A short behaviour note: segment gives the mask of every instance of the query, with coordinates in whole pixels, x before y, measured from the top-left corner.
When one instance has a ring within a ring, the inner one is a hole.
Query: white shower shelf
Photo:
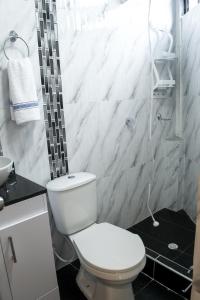
[[[166,67],[167,75],[165,79],[161,79],[155,63],[154,61],[153,66],[153,67],[155,82],[153,88],[153,90],[162,89],[173,88],[175,86],[176,82],[173,78],[168,62]]]
[[[165,35],[167,36],[169,44],[167,48],[167,50],[155,49],[153,57],[153,65],[154,81],[153,91],[157,90],[158,89],[165,89],[172,88],[174,87],[176,83],[173,77],[171,67],[171,62],[174,62],[176,58],[176,53],[172,52],[173,44],[173,37],[171,33],[164,30],[154,29],[153,28],[154,32],[155,32],[158,39],[158,44],[159,46],[160,38],[160,34]],[[161,77],[158,66],[159,65],[163,63],[163,68],[165,69],[166,75],[164,79],[159,78]]]
[[[155,84],[157,85],[153,88],[161,89],[170,88],[174,87],[176,83],[175,80],[160,80]]]
[[[176,54],[171,52],[162,52],[158,54],[154,57],[154,61],[157,62],[161,61],[160,62],[166,61],[169,62],[167,61],[172,61],[176,59]]]

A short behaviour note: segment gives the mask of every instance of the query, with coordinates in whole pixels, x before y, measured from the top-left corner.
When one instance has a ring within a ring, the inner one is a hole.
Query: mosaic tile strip
[[[43,106],[46,131],[47,143],[51,175],[52,179],[68,173],[67,147],[66,142],[65,124],[64,119],[63,100],[61,76],[59,51],[56,6],[56,0],[35,0],[36,16],[37,27],[38,49],[41,79],[43,98]]]

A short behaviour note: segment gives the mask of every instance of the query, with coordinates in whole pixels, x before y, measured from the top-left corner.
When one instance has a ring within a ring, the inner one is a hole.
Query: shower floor
[[[192,275],[193,255],[195,235],[195,225],[183,209],[177,212],[167,209],[163,209],[155,214],[155,218],[161,224],[157,227],[153,227],[152,220],[150,217],[135,225],[129,229],[131,232],[139,234],[145,244],[147,256],[147,264],[144,272],[153,278],[179,293],[187,288],[190,284],[192,280]],[[175,250],[169,249],[168,245],[172,243],[176,244],[179,248]],[[183,295],[189,297],[190,290],[183,293]]]

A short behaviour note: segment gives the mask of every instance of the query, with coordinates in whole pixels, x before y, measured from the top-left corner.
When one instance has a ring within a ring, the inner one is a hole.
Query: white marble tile
[[[130,100],[110,103],[107,100],[99,104],[93,102],[85,104],[81,103],[65,105],[65,114],[67,138],[68,147],[69,165],[70,171],[88,171],[93,172],[99,177],[103,177],[112,175],[118,170],[122,171],[146,160],[147,153],[146,144],[147,137],[146,133],[148,125],[148,119],[146,109],[146,99],[139,99],[137,100]]]
[[[87,171],[90,172],[95,173],[98,177],[103,175],[104,168],[101,153],[102,149],[100,148],[99,137],[99,124],[98,105],[94,102],[89,103],[85,103],[83,106],[83,103],[71,104],[65,105],[64,109],[66,126],[66,130],[68,150],[69,170],[71,172]]]
[[[184,112],[184,131],[186,143],[185,148],[185,153],[187,158],[189,159],[196,160],[200,160],[200,151],[199,153],[200,145],[200,121],[199,116],[200,102],[200,98],[199,96],[193,97],[195,96],[188,96],[183,98],[185,99],[184,104],[185,104],[183,108]]]
[[[146,149],[145,145],[147,137],[146,133],[148,125],[148,118],[146,108],[146,99],[133,99],[124,101],[112,103],[107,103],[105,102],[100,104],[100,135],[102,154],[105,170],[105,175],[107,176],[115,174],[119,169],[124,170],[130,168],[136,164],[143,163],[146,159]]]
[[[149,148],[152,147],[152,151],[154,158],[158,155],[164,155],[164,153],[162,149],[161,150],[164,140],[165,140],[169,137],[172,137],[173,135],[174,128],[173,119],[175,115],[175,102],[171,99],[167,100],[169,99],[162,100],[163,99],[158,99],[153,101],[153,108],[152,129],[152,139]],[[171,119],[167,121],[158,120],[157,116],[159,115],[157,114],[161,114],[162,118],[167,119]],[[152,155],[149,155],[150,159],[152,158]]]
[[[186,158],[186,163],[185,182],[185,191],[184,204],[184,208],[189,215],[194,221],[196,219],[197,199],[197,187],[198,179],[200,175],[200,164],[195,161],[191,160]]]
[[[74,30],[72,24],[67,21],[69,16],[67,11],[61,9],[58,11],[59,27],[59,36],[60,38],[63,81],[70,84],[64,85],[65,102],[70,103],[81,101],[85,102],[96,101],[100,101],[105,99],[118,101],[132,97],[147,97],[150,91],[149,86],[150,82],[149,71],[149,54],[147,32],[147,19],[143,17],[146,13],[147,5],[144,10],[141,9],[137,11],[133,8],[138,8],[139,2],[135,3],[136,7],[132,6],[131,1],[127,1],[128,5],[125,3],[122,7],[112,12],[101,21],[101,28],[99,29],[94,26],[89,29],[84,29],[80,31]],[[112,13],[119,15],[118,18],[113,18]],[[133,29],[137,26],[137,30]]]
[[[149,213],[147,209],[148,191],[148,186],[150,181],[151,175],[151,165],[152,164],[149,163],[145,164],[137,165],[126,172],[127,177],[128,195],[126,202],[126,207],[127,211],[126,214],[126,218],[124,218],[124,223],[126,228],[127,228],[139,222],[149,216]]]
[[[98,221],[101,222],[105,221],[113,223],[124,228],[128,228],[134,224],[139,222],[150,215],[147,209],[148,191],[148,186],[152,179],[151,162],[141,165],[137,165],[134,167],[118,173],[113,176],[105,177],[97,181],[98,209]],[[154,213],[155,212],[165,207],[169,207],[176,202],[177,198],[178,182],[178,176],[170,176],[165,178],[166,173],[160,174],[161,170],[162,171],[160,167],[159,174],[155,180],[150,201],[150,205]]]
[[[41,121],[31,122],[18,126],[12,121],[10,120],[9,103],[9,88],[7,74],[7,61],[4,55],[1,46],[0,51],[0,112],[1,116],[0,121],[0,137],[4,155],[8,156],[14,160],[17,173],[43,185],[49,180],[49,166],[46,139],[45,127],[42,107],[43,103],[41,90],[40,73],[38,58],[38,53],[37,38],[35,18],[35,4],[34,0],[20,0],[15,3],[11,0],[7,0],[6,5],[0,2],[0,26],[1,30],[0,45],[2,46],[5,40],[8,36],[10,30],[15,30],[19,35],[25,39],[28,44],[30,51],[30,57],[34,70],[38,99],[40,104],[41,116]],[[14,58],[15,59],[27,54],[27,50],[23,43],[19,40],[13,45],[7,44],[8,47],[7,52],[10,58]]]
[[[179,210],[184,208],[185,194],[185,174],[186,170],[185,163],[185,155],[181,157],[180,156],[179,162],[179,166],[178,189],[178,200],[176,204],[176,209]]]
[[[167,123],[155,123],[153,129],[153,143],[156,148],[156,164],[155,179],[152,181],[152,167],[148,144],[149,126],[150,70],[149,66],[150,56],[147,32],[147,25],[148,1],[144,0],[124,1],[124,5],[119,5],[119,0],[109,1],[111,7],[105,7],[105,1],[92,1],[93,6],[91,10],[87,7],[88,3],[81,1],[73,1],[77,5],[76,9],[67,1],[58,0],[59,39],[60,43],[61,65],[63,80],[64,107],[70,172],[81,171],[88,171],[97,174],[98,222],[106,221],[127,228],[140,221],[149,215],[146,204],[148,193],[148,186],[149,182],[153,183],[152,196],[152,207],[154,211],[172,205],[177,199],[179,177],[177,171],[179,149],[175,146],[164,144],[164,140],[172,131],[173,122]],[[152,0],[155,24],[162,23],[165,28],[173,29],[172,6],[175,1],[167,0],[162,6],[158,0]],[[162,103],[154,106],[154,121],[156,112],[160,111],[164,117],[173,117],[174,103]],[[161,6],[162,14],[157,14],[157,5]],[[162,38],[162,45],[166,45],[166,40]],[[107,10],[104,14],[102,8]]]
[[[118,172],[113,176],[105,177],[98,180],[97,185],[98,207],[98,222],[103,222],[105,221],[119,226],[124,227],[124,217],[127,212],[126,202],[128,194],[127,188],[126,173],[124,172]]]
[[[99,221],[108,221],[126,228],[146,217],[148,213],[146,208],[147,192],[148,183],[152,177],[151,163],[152,157],[148,141],[149,132],[150,58],[147,25],[148,1],[127,1],[121,6],[111,1],[114,6],[103,15],[100,5],[105,4],[103,0],[96,5],[95,1],[92,12],[84,8],[85,3],[76,1],[77,7],[65,6],[60,0],[58,12],[61,64],[63,78],[64,104],[70,172],[79,171],[89,171],[97,174],[98,210]],[[162,100],[154,103],[152,138],[152,143],[156,160],[156,177],[152,191],[153,195],[152,205],[154,210],[171,205],[177,198],[179,177],[176,173],[179,160],[179,150],[169,147],[165,150],[164,140],[173,133],[175,104],[174,100],[163,102]],[[154,22],[163,22],[165,29],[173,30],[173,18],[172,8],[175,2],[167,0],[162,8],[163,17],[157,15],[158,20]],[[156,122],[156,112],[161,113],[164,118],[172,118],[172,122]],[[155,16],[158,2],[153,1],[152,11]],[[166,39],[162,36],[161,44],[166,47]],[[158,42],[154,39],[154,46]],[[171,162],[174,166],[169,168]],[[79,20],[77,21],[77,11]]]
[[[199,35],[200,25],[199,21],[200,11],[200,7],[199,5],[192,10],[182,18],[182,46],[183,44],[182,53],[182,67],[183,91],[184,95],[195,96],[200,95],[200,87],[199,83],[200,71],[200,54],[199,56],[200,48],[200,39]]]
[[[182,37],[183,41],[182,58],[182,64],[183,76],[182,78],[184,91],[183,104],[183,117],[184,125],[185,147],[185,176],[184,180],[185,184],[184,195],[184,208],[194,221],[196,217],[196,207],[197,185],[198,176],[200,175],[199,169],[200,163],[200,156],[199,152],[200,146],[200,130],[199,111],[200,107],[199,68],[200,64],[199,45],[199,32],[200,26],[199,22],[200,12],[200,6],[198,5],[182,18]]]
[[[165,207],[169,207],[175,203],[177,207],[181,206],[180,200],[178,197],[179,193],[180,161],[179,157],[180,157],[180,142],[163,141],[159,150],[156,156],[154,163],[152,161],[152,168],[150,172],[152,180],[151,181],[152,188],[151,199],[151,206],[154,212]]]
[[[14,122],[10,120],[10,114],[8,109],[3,109],[5,110],[0,110],[1,118],[3,121],[0,125],[0,134],[3,151],[4,155],[10,157],[14,161],[17,173],[23,176],[40,184],[45,185],[50,178],[50,174],[48,158],[46,142],[46,137],[45,132],[44,123],[40,121],[32,122],[23,125],[17,126]],[[42,108],[41,111],[42,114]]]

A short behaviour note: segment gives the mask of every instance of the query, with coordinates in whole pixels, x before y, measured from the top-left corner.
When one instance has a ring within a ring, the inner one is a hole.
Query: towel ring
[[[30,52],[29,47],[27,43],[22,37],[18,36],[18,34],[14,31],[10,31],[9,36],[5,41],[3,46],[3,50],[4,54],[8,61],[9,59],[9,58],[6,52],[5,47],[7,42],[9,41],[13,43],[16,42],[17,39],[19,39],[23,41],[26,46],[28,54],[28,58],[30,56]]]

